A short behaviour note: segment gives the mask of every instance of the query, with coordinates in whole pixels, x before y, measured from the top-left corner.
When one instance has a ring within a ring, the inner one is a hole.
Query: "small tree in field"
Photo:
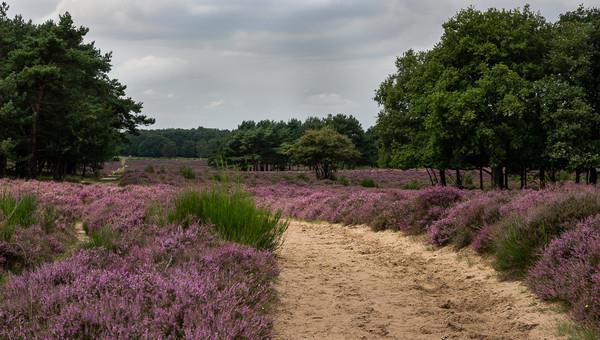
[[[360,154],[350,139],[331,128],[326,127],[318,130],[309,130],[294,144],[289,149],[290,155],[297,161],[314,169],[318,179],[333,179],[333,175],[339,165],[345,163],[352,162],[358,158]]]

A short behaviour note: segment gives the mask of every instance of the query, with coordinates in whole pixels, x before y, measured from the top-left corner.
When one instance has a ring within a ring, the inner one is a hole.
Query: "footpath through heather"
[[[451,249],[432,249],[416,239],[394,232],[373,232],[366,227],[350,227],[326,223],[314,223],[291,221],[279,259],[281,272],[277,287],[280,300],[275,321],[275,338],[288,339],[554,339],[558,325],[567,318],[550,306],[536,299],[521,282],[499,282],[494,271],[483,259],[469,251],[455,252]]]

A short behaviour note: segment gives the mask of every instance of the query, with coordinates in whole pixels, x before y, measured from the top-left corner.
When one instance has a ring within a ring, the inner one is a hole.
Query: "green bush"
[[[583,218],[600,213],[600,196],[593,194],[568,194],[558,199],[533,208],[524,215],[512,216],[505,218],[494,227],[494,237],[493,244],[495,259],[494,265],[497,269],[506,273],[519,276],[525,274],[527,270],[538,258],[541,250],[550,240],[563,232]]]
[[[10,240],[15,231],[17,226],[28,227],[35,223],[35,213],[37,206],[37,199],[32,194],[25,194],[18,198],[14,197],[9,192],[5,192],[0,195],[0,238],[6,240]]]
[[[350,182],[348,178],[344,176],[340,176],[338,179],[338,181],[341,185],[346,186],[350,185]]]
[[[144,172],[149,173],[154,173],[155,171],[153,166],[149,164],[150,165],[148,165],[144,168]]]
[[[283,232],[287,229],[288,221],[283,220],[280,212],[273,213],[268,210],[257,208],[253,199],[237,186],[230,190],[224,186],[216,186],[201,192],[190,190],[181,192],[174,200],[174,208],[169,214],[169,221],[180,223],[185,226],[195,222],[212,224],[218,235],[225,240],[232,241],[256,247],[257,249],[275,250],[281,245]]]
[[[402,185],[402,189],[409,190],[418,190],[422,188],[423,186],[421,183],[415,180],[412,180]]]
[[[377,186],[376,182],[372,179],[368,178],[361,180],[360,184],[362,187],[371,188],[377,187]]]
[[[196,176],[192,168],[190,167],[181,167],[180,169],[180,173],[184,178],[188,180],[192,180],[196,178]]]
[[[118,236],[116,232],[107,226],[102,226],[102,227],[88,231],[89,241],[85,244],[85,248],[103,248],[110,251],[113,251],[117,249],[117,242]]]

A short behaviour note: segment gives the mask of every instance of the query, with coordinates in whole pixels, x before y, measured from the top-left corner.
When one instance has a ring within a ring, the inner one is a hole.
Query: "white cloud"
[[[316,94],[307,95],[306,99],[308,104],[318,106],[327,106],[329,107],[342,106],[353,103],[352,101],[343,97],[343,96],[337,93],[320,93]]]
[[[150,79],[170,78],[180,76],[186,72],[189,63],[185,59],[174,57],[159,57],[151,55],[148,55],[141,58],[130,59],[119,65],[115,68],[114,73],[117,77],[122,77],[128,79],[133,79],[137,78]]]
[[[218,99],[220,100],[211,101],[204,106],[204,108],[209,109],[215,109],[220,107],[224,105],[225,101],[222,99]]]

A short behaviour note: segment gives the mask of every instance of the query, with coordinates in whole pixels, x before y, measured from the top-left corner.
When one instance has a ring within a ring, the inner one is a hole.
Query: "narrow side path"
[[[450,249],[435,250],[410,237],[389,231],[376,233],[365,227],[349,227],[332,224],[291,221],[280,256],[281,275],[277,285],[280,301],[275,321],[275,338],[286,339],[554,339],[558,324],[566,320],[565,316],[556,312],[548,305],[538,300],[520,282],[499,282],[495,273],[481,258],[469,251],[454,252]]]

